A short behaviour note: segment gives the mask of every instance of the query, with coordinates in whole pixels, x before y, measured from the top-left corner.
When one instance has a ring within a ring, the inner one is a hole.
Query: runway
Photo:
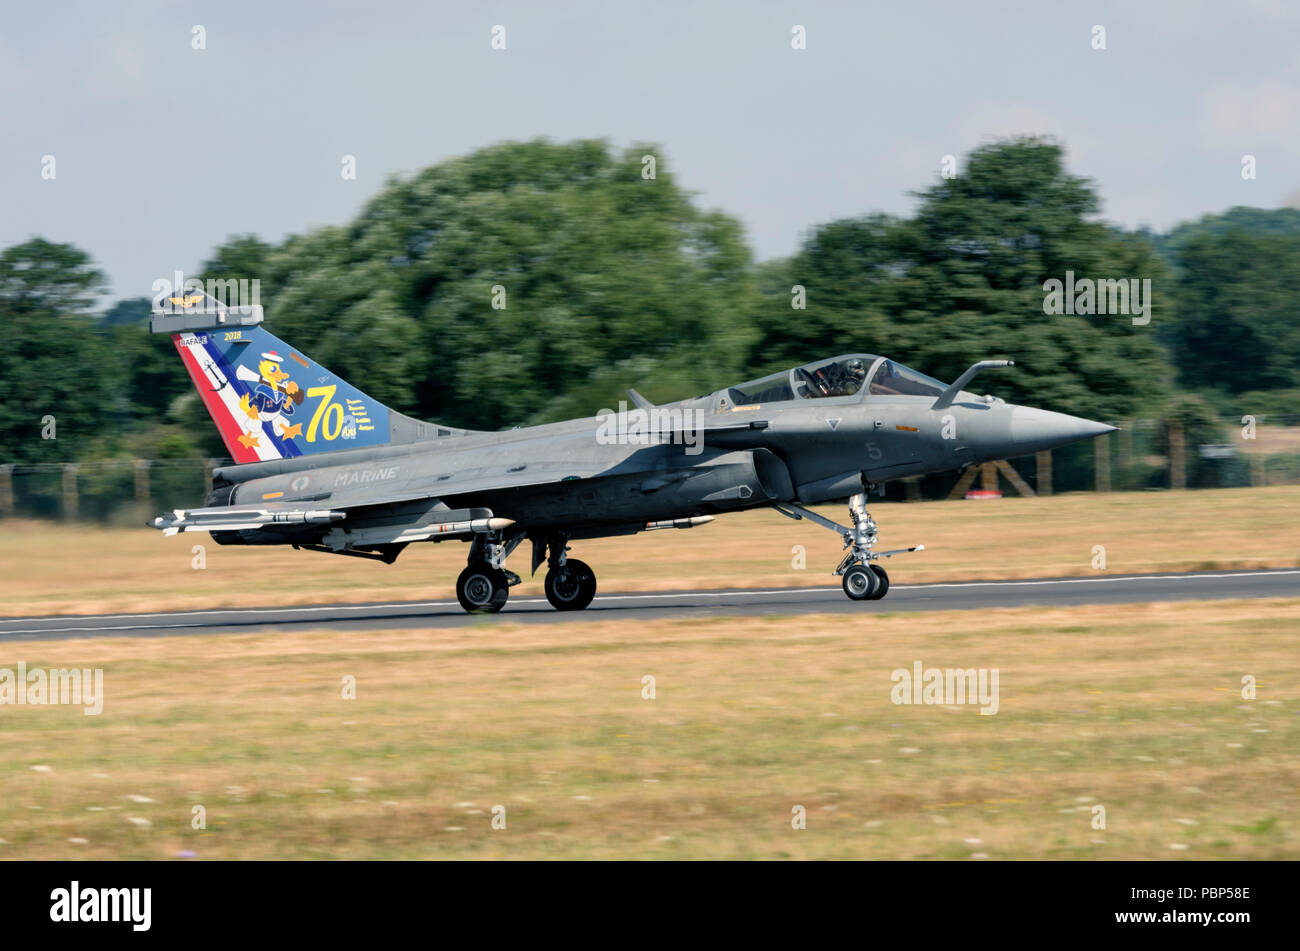
[[[276,631],[435,628],[502,623],[565,623],[622,620],[644,621],[697,616],[743,616],[824,613],[869,615],[883,613],[982,609],[1036,605],[1120,604],[1159,601],[1300,596],[1300,569],[1261,570],[906,584],[894,584],[885,600],[859,603],[847,599],[840,586],[599,594],[584,612],[557,613],[543,597],[512,598],[498,616],[467,616],[455,600],[222,609],[179,612],[12,618],[0,619],[0,642],[125,636],[136,637]]]

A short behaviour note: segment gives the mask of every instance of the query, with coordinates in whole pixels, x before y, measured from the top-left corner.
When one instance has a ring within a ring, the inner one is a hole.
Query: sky
[[[36,235],[87,249],[110,280],[112,298],[150,296],[153,280],[195,270],[227,236],[252,232],[267,240],[349,220],[386,180],[502,140],[604,138],[619,147],[650,141],[701,205],[737,215],[759,260],[789,254],[817,223],[879,211],[905,215],[915,206],[911,193],[937,180],[944,155],[962,156],[986,140],[1018,134],[1053,135],[1066,146],[1071,171],[1096,181],[1105,218],[1122,226],[1158,229],[1236,205],[1300,207],[1300,3],[1293,0],[1079,2],[673,2],[228,2],[50,2],[9,6],[0,25],[0,248]],[[355,180],[340,175],[344,155],[356,156]],[[1255,156],[1256,179],[1242,179],[1244,155]],[[505,50],[491,48],[495,26],[505,27]],[[792,49],[795,26],[805,28],[806,49]],[[1097,26],[1105,30],[1105,49],[1094,49]],[[205,49],[194,48],[195,27],[201,27]]]

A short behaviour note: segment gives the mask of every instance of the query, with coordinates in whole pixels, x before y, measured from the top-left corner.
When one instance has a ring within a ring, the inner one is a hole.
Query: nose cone
[[[1009,437],[1016,454],[1023,455],[1060,447],[1084,439],[1107,434],[1116,431],[1116,427],[1074,416],[1029,407],[1015,406],[1012,410],[1009,429]]]

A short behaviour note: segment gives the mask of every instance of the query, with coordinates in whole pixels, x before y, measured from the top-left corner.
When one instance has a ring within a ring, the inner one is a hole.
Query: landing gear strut
[[[505,560],[524,538],[526,533],[517,531],[507,536],[502,530],[476,535],[473,540],[468,564],[457,580],[456,589],[458,601],[468,613],[485,614],[499,612],[508,599],[510,588],[521,582],[522,578],[504,567]],[[558,611],[581,611],[592,602],[597,589],[595,573],[586,563],[567,557],[567,534],[554,533],[545,537],[533,537],[533,571],[545,560],[549,566],[543,582],[547,599]]]
[[[785,502],[773,506],[778,511],[795,520],[807,519],[838,533],[843,537],[846,553],[833,574],[842,577],[842,586],[847,596],[854,600],[880,600],[889,590],[889,576],[875,561],[899,554],[925,550],[923,545],[883,552],[872,551],[877,540],[877,525],[866,509],[866,492],[859,492],[849,498],[849,508],[853,527],[843,526],[800,506]]]
[[[504,568],[504,561],[524,537],[518,533],[507,537],[499,531],[475,535],[471,548],[468,566],[461,573],[456,582],[457,599],[467,612],[475,614],[497,613],[503,607],[508,598],[510,587],[520,583],[520,577]]]

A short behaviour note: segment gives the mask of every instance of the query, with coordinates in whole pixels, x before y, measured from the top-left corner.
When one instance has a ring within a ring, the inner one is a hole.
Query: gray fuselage
[[[664,406],[625,409],[627,419],[647,418],[648,426],[612,425],[610,414],[497,432],[460,432],[419,442],[226,467],[218,471],[209,505],[256,505],[267,500],[349,510],[348,530],[424,524],[449,511],[486,510],[533,537],[558,529],[574,537],[626,534],[656,522],[758,507],[777,502],[821,503],[850,496],[875,483],[1033,453],[1113,430],[1111,426],[958,391],[938,409],[935,392],[913,395],[882,392],[874,384],[885,366],[898,373],[886,359],[864,354],[851,360],[872,367],[871,388],[860,382],[852,395],[810,395],[792,369],[793,395],[744,403],[745,384]],[[268,533],[214,533],[219,541],[252,544],[315,541],[328,529],[306,525]],[[777,374],[775,388],[763,392],[786,396]]]

